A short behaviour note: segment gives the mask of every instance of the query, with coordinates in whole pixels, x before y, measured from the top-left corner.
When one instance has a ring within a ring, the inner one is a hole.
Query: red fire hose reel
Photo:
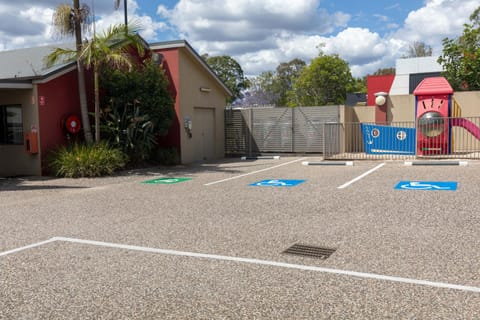
[[[71,114],[73,115],[69,115],[65,120],[64,126],[68,133],[72,134],[76,134],[80,131],[81,127],[81,121],[79,117],[75,115]]]

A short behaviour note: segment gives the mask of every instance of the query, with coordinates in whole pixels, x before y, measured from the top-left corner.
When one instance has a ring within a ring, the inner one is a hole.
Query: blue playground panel
[[[416,147],[416,128],[397,127],[368,124],[361,124],[363,137],[364,149],[367,154],[392,154],[415,155]]]

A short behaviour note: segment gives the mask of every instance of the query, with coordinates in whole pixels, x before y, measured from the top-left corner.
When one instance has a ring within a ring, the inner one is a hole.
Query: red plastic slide
[[[453,126],[457,126],[462,127],[472,134],[474,137],[480,140],[480,128],[472,122],[466,119],[462,118],[453,118],[455,119],[451,119],[451,125]]]

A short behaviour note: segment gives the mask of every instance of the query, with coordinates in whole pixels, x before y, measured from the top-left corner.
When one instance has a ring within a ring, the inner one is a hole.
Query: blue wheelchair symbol
[[[251,186],[261,186],[280,187],[292,187],[302,183],[306,181],[307,180],[290,180],[270,179],[266,179],[268,180],[264,180],[250,184],[248,185]]]
[[[400,181],[395,187],[395,189],[400,190],[431,190],[435,191],[446,190],[455,191],[457,188],[457,182],[432,182],[410,181]]]

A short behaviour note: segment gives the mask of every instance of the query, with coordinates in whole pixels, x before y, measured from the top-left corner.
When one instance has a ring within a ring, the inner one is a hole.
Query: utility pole
[[[127,0],[124,0],[124,18],[125,24],[127,27],[128,23],[127,10]]]
[[[128,25],[128,21],[127,8],[127,0],[124,0],[124,22],[126,26]],[[118,9],[120,5],[120,0],[115,0],[115,9]]]

